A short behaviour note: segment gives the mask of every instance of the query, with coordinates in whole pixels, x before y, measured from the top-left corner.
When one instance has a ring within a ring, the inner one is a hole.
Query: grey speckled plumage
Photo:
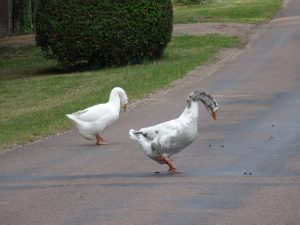
[[[216,118],[216,112],[218,109],[218,105],[213,97],[205,92],[201,91],[193,91],[188,97],[186,107],[180,116],[176,119],[148,127],[137,130],[131,129],[129,132],[130,138],[136,141],[140,144],[144,152],[152,159],[161,164],[167,164],[169,167],[169,173],[177,172],[174,164],[170,158],[175,154],[181,151],[193,142],[197,135],[198,127],[197,129],[198,109],[198,101],[201,101],[205,107],[211,114],[214,119]]]

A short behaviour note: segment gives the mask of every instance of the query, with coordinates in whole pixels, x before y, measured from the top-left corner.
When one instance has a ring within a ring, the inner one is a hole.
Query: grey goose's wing
[[[178,152],[192,143],[195,137],[189,132],[186,130],[178,130],[176,131],[170,132],[169,134],[157,137],[152,141],[151,146],[153,152],[157,155],[162,155],[166,154],[168,155],[172,155]]]

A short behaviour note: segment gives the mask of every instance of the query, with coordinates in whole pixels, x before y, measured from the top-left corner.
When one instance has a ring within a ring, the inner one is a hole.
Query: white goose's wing
[[[82,121],[88,122],[92,122],[99,119],[104,120],[108,117],[109,117],[112,112],[112,109],[110,105],[108,104],[97,104],[99,105],[92,106],[83,110],[73,113],[72,115],[76,116],[76,118]]]

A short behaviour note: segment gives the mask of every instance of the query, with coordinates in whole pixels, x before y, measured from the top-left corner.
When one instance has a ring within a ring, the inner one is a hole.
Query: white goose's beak
[[[216,120],[216,117],[217,111],[213,112],[211,112],[211,115],[214,120]]]
[[[125,113],[127,109],[127,104],[125,104],[122,106],[124,110]]]

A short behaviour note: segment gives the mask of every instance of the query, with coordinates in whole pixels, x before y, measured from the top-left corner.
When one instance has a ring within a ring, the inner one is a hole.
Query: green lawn
[[[213,58],[218,51],[223,48],[236,46],[240,41],[236,38],[224,37],[216,35],[209,35],[201,37],[187,36],[174,37],[172,41],[168,46],[162,58],[158,61],[123,67],[90,71],[88,72],[64,73],[57,68],[55,60],[45,59],[37,46],[7,47],[0,47],[0,149],[4,149],[62,131],[71,128],[72,124],[66,119],[65,114],[102,102],[106,101],[111,89],[116,86],[120,86],[125,89],[131,101],[142,97],[154,91],[165,87],[172,81],[182,77],[189,71]],[[257,23],[270,20],[281,6],[281,0],[208,0],[206,4],[185,6],[174,4],[174,23],[215,22],[238,22]]]
[[[267,21],[271,19],[281,7],[282,0],[211,0],[207,3],[198,5],[185,5],[185,6],[174,4],[174,23],[186,23],[209,22],[231,22],[254,23],[258,23]],[[176,0],[172,1],[176,3]]]
[[[189,36],[174,37],[167,48],[161,60],[153,62],[145,62],[144,64],[85,72],[81,72],[65,74],[55,69],[56,61],[44,59],[38,48],[34,46],[0,48],[0,125],[1,129],[0,138],[0,149],[4,149],[62,131],[73,127],[65,115],[66,114],[107,100],[111,89],[116,86],[120,86],[125,89],[130,100],[141,98],[154,91],[167,86],[172,81],[182,77],[189,71],[213,58],[220,49],[228,47],[237,46],[240,41],[236,38],[224,37],[216,35],[209,35],[201,37]]]

